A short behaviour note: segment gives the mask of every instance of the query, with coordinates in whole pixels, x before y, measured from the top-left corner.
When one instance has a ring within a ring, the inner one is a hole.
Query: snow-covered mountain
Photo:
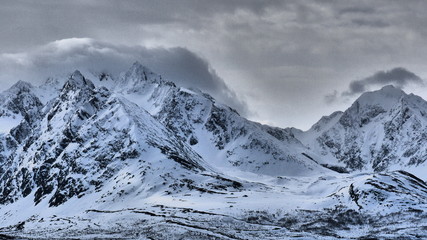
[[[408,94],[392,86],[386,86],[377,91],[364,93],[345,112],[336,112],[322,119],[306,132],[293,130],[294,135],[313,151],[322,156],[319,160],[327,164],[335,164],[344,166],[349,170],[379,171],[404,169],[420,173],[426,170],[427,148],[425,147],[427,143],[427,102],[421,98],[412,94]]]
[[[279,128],[274,128],[249,121],[241,116],[233,109],[217,102],[210,96],[197,90],[191,90],[175,86],[172,82],[163,81],[161,77],[136,62],[120,80],[116,87],[116,91],[123,94],[123,96],[134,101],[147,110],[166,127],[171,130],[183,141],[187,143],[208,162],[213,166],[220,169],[235,171],[236,168],[243,171],[271,175],[308,175],[329,171],[305,156],[308,151],[291,133]]]
[[[74,197],[79,198],[86,194],[97,192],[103,193],[106,199],[110,194],[137,194],[142,198],[159,191],[169,192],[195,188],[205,191],[213,191],[217,188],[225,189],[230,186],[241,186],[236,182],[223,178],[209,169],[200,156],[184,143],[180,142],[171,131],[162,126],[147,112],[127,100],[110,93],[107,88],[95,88],[94,84],[76,71],[71,76],[64,85],[58,97],[52,100],[39,115],[40,102],[31,92],[27,85],[20,83],[6,93],[20,89],[17,94],[25,93],[26,99],[25,104],[15,100],[19,114],[25,115],[19,125],[9,132],[18,144],[1,166],[2,177],[0,185],[0,203],[5,204],[30,196],[36,205],[46,198],[50,206],[57,206]],[[25,116],[29,111],[34,114],[32,118]],[[21,109],[21,105],[27,107]],[[38,122],[32,121],[38,118]],[[114,178],[115,184],[111,183]]]
[[[425,219],[427,186],[423,181],[410,173],[417,167],[424,169],[425,151],[424,146],[427,104],[423,99],[389,86],[378,91],[364,94],[345,112],[338,112],[323,118],[308,131],[276,128],[247,120],[232,109],[199,90],[180,87],[136,62],[130,69],[119,76],[112,76],[106,73],[83,73],[76,71],[66,77],[51,78],[39,87],[20,81],[0,95],[0,238],[9,236],[47,238],[102,238],[159,239],[174,238],[197,239],[305,239],[404,236],[411,239],[413,232],[406,225],[389,220],[397,216],[403,221],[415,223],[422,228],[427,226]],[[371,231],[369,226],[385,222],[394,229],[384,229],[389,235]],[[424,231],[415,231],[418,236],[427,236]],[[353,170],[361,170],[356,173],[344,173]]]

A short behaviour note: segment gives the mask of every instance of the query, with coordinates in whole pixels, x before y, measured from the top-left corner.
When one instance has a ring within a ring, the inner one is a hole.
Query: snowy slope
[[[35,212],[21,211],[33,203],[27,198],[21,199],[14,204],[0,210],[0,229],[3,234],[14,236],[48,238],[56,237],[63,238],[72,237],[76,238],[165,239],[173,238],[186,239],[421,239],[427,237],[425,230],[427,224],[425,212],[427,208],[425,200],[427,196],[425,183],[405,172],[392,172],[384,174],[366,174],[317,177],[277,178],[276,182],[264,187],[247,189],[237,192],[231,191],[224,194],[213,194],[190,191],[165,195],[154,194],[146,198],[140,198],[133,190],[121,195],[112,193],[110,198],[101,198],[96,204],[92,200],[97,193],[72,199],[57,207],[48,208],[43,202],[34,207]]]

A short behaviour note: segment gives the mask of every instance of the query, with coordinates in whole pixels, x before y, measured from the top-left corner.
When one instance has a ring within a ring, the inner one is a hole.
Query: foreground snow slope
[[[427,237],[426,205],[427,189],[425,183],[405,172],[392,172],[384,174],[341,175],[326,177],[272,177],[264,182],[264,186],[238,191],[228,191],[224,194],[216,194],[194,190],[165,194],[159,193],[142,198],[131,192],[100,202],[93,202],[94,198],[101,196],[101,192],[83,196],[79,199],[74,197],[60,206],[48,208],[46,202],[33,207],[35,211],[21,211],[32,204],[31,198],[23,198],[5,208],[0,208],[0,228],[2,233],[10,236],[48,238],[82,238],[163,239],[177,238],[192,239],[344,239],[417,239]]]

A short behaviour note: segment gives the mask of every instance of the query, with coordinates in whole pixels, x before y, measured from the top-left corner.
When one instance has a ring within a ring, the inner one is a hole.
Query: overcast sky
[[[0,11],[0,88],[4,89],[19,79],[37,84],[48,75],[86,67],[95,71],[108,70],[113,73],[125,70],[136,60],[161,74],[186,86],[194,86],[208,92],[233,106],[252,120],[277,126],[307,129],[323,115],[328,115],[336,110],[344,110],[363,92],[380,88],[384,85],[391,84],[427,98],[427,91],[424,80],[427,75],[426,63],[427,59],[427,13],[427,1],[405,1],[380,0],[372,1],[332,1],[208,0],[130,0],[86,0],[64,1],[53,0],[33,1],[16,0],[3,2]]]

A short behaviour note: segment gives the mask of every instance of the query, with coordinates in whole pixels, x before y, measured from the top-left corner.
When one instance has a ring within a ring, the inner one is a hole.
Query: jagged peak
[[[138,61],[135,61],[132,65],[130,69],[133,70],[144,69],[142,70],[147,69],[149,69],[143,65]]]
[[[133,64],[126,73],[126,76],[137,76],[144,77],[151,74],[156,74],[147,67],[143,65],[138,61],[137,61],[133,63]]]
[[[136,61],[125,73],[121,75],[119,82],[116,84],[116,88],[119,89],[124,89],[129,90],[143,86],[144,86],[145,83],[155,83],[160,84],[164,82],[161,76],[157,74],[152,71],[147,67],[143,66],[140,62]]]
[[[29,92],[33,87],[34,86],[30,83],[25,81],[20,80],[17,82],[9,88],[6,92],[16,94],[23,91],[25,92]]]
[[[76,70],[70,75],[70,77],[69,78],[64,85],[62,92],[67,92],[71,90],[84,89],[93,89],[96,87],[95,86],[90,80],[85,78],[80,71]]]
[[[76,70],[71,74],[70,79],[73,79],[80,82],[84,82],[85,80],[84,76],[82,74],[79,70]]]
[[[24,87],[28,88],[32,88],[34,86],[30,83],[22,80],[20,80],[11,87],[17,87],[21,88]]]

